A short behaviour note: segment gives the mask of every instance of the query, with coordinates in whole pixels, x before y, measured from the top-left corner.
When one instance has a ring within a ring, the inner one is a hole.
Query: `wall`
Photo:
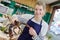
[[[52,13],[52,9],[53,9],[50,5],[46,5],[46,11],[50,13]]]
[[[15,0],[15,2],[16,2],[27,5],[34,8],[34,6],[36,2],[36,0]]]
[[[0,0],[1,3],[2,0]]]

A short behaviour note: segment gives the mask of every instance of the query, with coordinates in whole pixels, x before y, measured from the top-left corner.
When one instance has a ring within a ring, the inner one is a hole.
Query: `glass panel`
[[[51,25],[50,30],[56,34],[60,34],[60,9],[56,9],[58,10],[55,10],[55,12],[52,24]]]

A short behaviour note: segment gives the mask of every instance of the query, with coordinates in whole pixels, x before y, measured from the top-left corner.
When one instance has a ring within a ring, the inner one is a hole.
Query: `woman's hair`
[[[45,3],[41,2],[42,1],[37,1],[35,5],[42,5],[44,10],[46,10],[46,6]]]

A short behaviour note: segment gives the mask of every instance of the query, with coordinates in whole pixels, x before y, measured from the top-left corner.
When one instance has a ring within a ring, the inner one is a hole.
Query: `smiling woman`
[[[36,5],[35,5],[34,17],[31,18],[31,19],[28,20],[28,22],[26,23],[28,26],[25,26],[24,30],[23,30],[22,34],[19,36],[18,40],[48,40],[46,39],[46,34],[48,30],[48,24],[42,18],[44,15],[45,14],[45,6],[43,2],[41,2],[40,1],[36,3]],[[29,27],[28,27],[29,26]]]

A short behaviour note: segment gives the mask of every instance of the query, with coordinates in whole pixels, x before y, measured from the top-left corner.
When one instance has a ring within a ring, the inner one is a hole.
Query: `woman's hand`
[[[29,34],[33,36],[33,37],[37,35],[36,31],[31,27],[29,29]]]

